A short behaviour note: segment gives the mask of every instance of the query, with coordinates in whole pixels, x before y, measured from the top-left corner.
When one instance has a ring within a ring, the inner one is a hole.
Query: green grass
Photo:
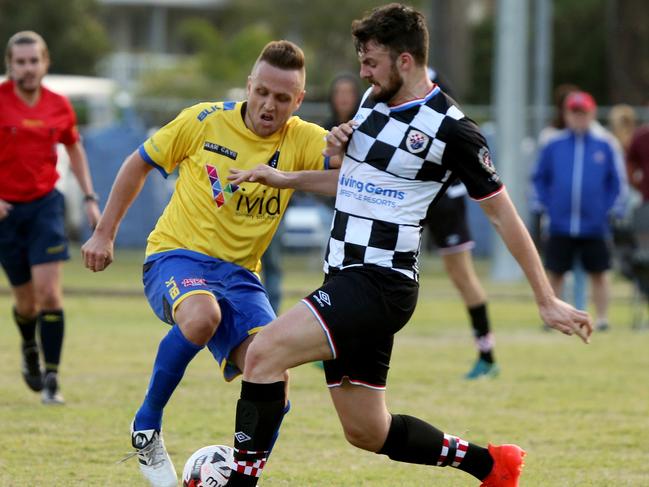
[[[488,281],[485,263],[479,267],[491,299],[490,311],[497,338],[496,354],[502,369],[499,379],[468,383],[460,378],[475,358],[466,313],[437,259],[427,258],[423,263],[419,306],[410,324],[397,336],[389,383],[388,403],[392,411],[419,416],[444,430],[478,443],[517,442],[528,451],[522,486],[648,486],[649,388],[649,334],[630,330],[630,291],[626,283],[616,281],[611,313],[612,332],[595,336],[591,345],[583,346],[577,338],[542,332],[530,293],[524,284],[499,284]],[[140,253],[118,252],[117,261],[107,272],[94,275],[81,269],[77,255],[65,268],[67,332],[61,376],[66,407],[42,407],[38,396],[25,387],[19,373],[19,339],[10,315],[10,301],[3,275],[0,285],[0,375],[0,486],[44,485],[53,486],[145,486],[134,459],[118,465],[117,461],[130,451],[128,427],[143,396],[157,344],[168,328],[153,316],[140,290]],[[358,450],[345,443],[320,370],[308,364],[292,372],[292,411],[285,420],[282,434],[261,482],[264,487],[282,486],[319,487],[354,486],[478,486],[478,481],[456,470],[398,464],[380,456]],[[235,403],[240,384],[224,384],[208,352],[198,355],[165,412],[165,433],[168,449],[180,471],[185,460],[196,448],[213,443],[231,443]],[[318,257],[286,257],[285,304],[290,305],[321,282]]]

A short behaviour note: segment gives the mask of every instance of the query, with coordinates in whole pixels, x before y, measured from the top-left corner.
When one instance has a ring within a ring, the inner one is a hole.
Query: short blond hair
[[[20,31],[11,36],[7,44],[5,54],[5,65],[8,73],[12,55],[12,49],[15,45],[36,44],[40,45],[44,59],[49,61],[49,51],[46,43],[42,36],[33,31]]]
[[[299,70],[304,71],[305,67],[305,61],[304,54],[301,48],[292,42],[286,40],[270,41],[263,49],[256,62],[257,65],[260,61],[264,61],[274,67],[285,70]]]

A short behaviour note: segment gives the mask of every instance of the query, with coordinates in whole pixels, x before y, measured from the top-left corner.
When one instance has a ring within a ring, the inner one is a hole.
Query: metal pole
[[[494,93],[496,104],[496,167],[503,180],[514,203],[517,208],[524,208],[526,180],[525,165],[522,159],[522,145],[525,135],[527,99],[526,94],[528,0],[497,0],[496,80]],[[500,237],[496,234],[492,266],[492,276],[495,280],[506,281],[518,279],[522,274],[520,268],[505,246]]]
[[[534,83],[534,126],[533,137],[537,138],[542,129],[547,125],[549,116],[548,107],[551,103],[550,98],[550,94],[552,82],[552,27],[553,5],[552,0],[535,0],[535,54]]]

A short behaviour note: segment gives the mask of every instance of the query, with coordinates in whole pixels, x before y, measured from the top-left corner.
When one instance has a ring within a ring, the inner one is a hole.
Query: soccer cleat
[[[40,392],[43,388],[43,377],[40,369],[39,356],[39,350],[36,342],[22,345],[22,374],[26,383],[30,389],[36,392]]]
[[[494,378],[498,376],[500,371],[499,366],[495,363],[491,363],[479,358],[475,363],[472,368],[464,377],[465,379],[470,380],[475,380],[484,377]]]
[[[161,432],[154,429],[135,431],[133,422],[131,425],[131,435],[132,445],[136,452],[126,458],[137,455],[141,472],[153,487],[177,487],[177,475],[173,464],[166,450]]]
[[[608,322],[606,321],[599,321],[596,325],[596,331],[603,332],[605,332],[609,330],[610,328],[610,326]]]
[[[60,394],[58,385],[57,372],[46,372],[45,378],[43,382],[43,386],[41,394],[42,403],[46,405],[63,405],[65,402],[63,396]]]
[[[488,476],[484,479],[480,487],[518,487],[523,464],[523,458],[526,452],[518,446],[513,444],[506,444],[499,446],[489,444],[488,447],[489,452],[494,462],[492,469]]]

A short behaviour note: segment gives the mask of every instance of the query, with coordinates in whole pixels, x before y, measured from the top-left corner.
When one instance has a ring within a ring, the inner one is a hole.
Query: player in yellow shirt
[[[293,115],[303,101],[305,81],[304,56],[299,47],[287,41],[274,41],[265,47],[253,67],[247,83],[247,102],[202,103],[189,108],[151,137],[126,159],[115,181],[103,215],[93,235],[82,248],[84,264],[93,271],[102,271],[112,262],[114,239],[120,222],[151,170],[156,167],[165,177],[178,168],[179,173],[173,196],[148,239],[143,277],[147,299],[158,317],[173,327],[160,343],[144,402],[136,413],[132,426],[132,440],[143,474],[154,487],[176,486],[176,472],[164,446],[161,431],[163,410],[193,357],[205,346],[213,353],[228,381],[241,372],[246,350],[255,333],[276,317],[258,277],[260,259],[276,230],[294,189],[273,189],[253,181],[238,186],[228,183],[227,177],[231,169],[250,169],[261,163],[294,173],[300,182],[297,189],[315,191],[328,185],[314,174],[328,168],[330,161],[323,155],[325,130]],[[334,180],[338,171],[330,171]]]

